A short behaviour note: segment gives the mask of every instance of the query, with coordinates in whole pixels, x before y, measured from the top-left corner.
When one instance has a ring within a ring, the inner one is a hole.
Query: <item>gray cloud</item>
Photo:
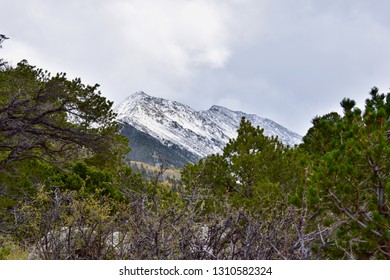
[[[338,110],[340,100],[347,96],[362,104],[372,86],[379,86],[383,92],[389,89],[390,63],[390,20],[386,13],[390,10],[390,3],[386,1],[321,1],[299,0],[295,1],[215,0],[176,0],[54,1],[10,1],[0,0],[3,13],[0,19],[0,32],[10,37],[1,51],[1,56],[15,63],[26,57],[30,63],[54,72],[67,72],[70,77],[81,77],[85,83],[99,83],[103,94],[117,103],[133,92],[143,90],[151,95],[178,100],[198,109],[205,109],[216,104],[270,118],[303,135],[310,126],[310,120],[315,116]]]

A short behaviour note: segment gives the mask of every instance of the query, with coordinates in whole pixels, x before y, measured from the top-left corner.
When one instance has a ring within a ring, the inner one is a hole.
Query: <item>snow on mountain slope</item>
[[[168,146],[176,145],[185,150],[201,158],[214,153],[220,153],[230,138],[237,137],[237,131],[242,117],[246,118],[254,125],[264,129],[265,136],[277,136],[285,144],[291,146],[301,143],[302,137],[295,133],[268,119],[257,116],[235,111],[219,106],[212,106],[209,110],[203,111],[196,111],[188,106],[175,101],[152,97],[142,92],[137,92],[124,100],[115,110],[118,115],[117,120],[122,123],[130,125],[142,132],[147,134],[159,140],[163,145]]]

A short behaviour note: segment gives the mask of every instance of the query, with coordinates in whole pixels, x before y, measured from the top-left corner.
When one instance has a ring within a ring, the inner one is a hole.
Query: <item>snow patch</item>
[[[302,142],[301,136],[268,119],[251,114],[230,110],[224,107],[215,105],[208,110],[204,111],[197,111],[188,106],[175,101],[152,97],[141,91],[131,95],[115,108],[117,115],[117,120],[123,123],[127,123],[159,140],[164,145],[169,146],[176,145],[200,157],[204,157],[213,154],[220,153],[229,140],[236,137],[240,122],[243,116],[254,125],[264,129],[264,134],[268,136],[277,136],[282,143],[289,146],[293,146]]]

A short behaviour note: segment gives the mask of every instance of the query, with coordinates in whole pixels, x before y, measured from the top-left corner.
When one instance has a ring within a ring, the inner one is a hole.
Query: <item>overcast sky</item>
[[[390,87],[390,0],[339,0],[335,1],[315,0],[85,0],[50,1],[46,0],[0,0],[0,34],[4,34],[11,39],[4,41],[0,56],[15,64],[25,58],[29,63],[52,72],[66,72],[70,78],[79,77],[87,84],[100,84],[101,93],[117,105],[128,95],[141,90],[150,95],[180,101],[198,110],[206,110],[215,104],[269,118],[303,135],[311,125],[312,117],[339,110],[339,103],[344,96],[355,99],[361,108],[371,88],[376,85],[383,92],[388,92]]]

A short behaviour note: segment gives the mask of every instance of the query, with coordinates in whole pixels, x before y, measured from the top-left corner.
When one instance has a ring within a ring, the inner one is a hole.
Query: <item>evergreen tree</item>
[[[25,60],[14,67],[8,67],[0,70],[0,228],[0,232],[12,233],[19,226],[14,216],[15,208],[21,200],[29,202],[36,200],[37,189],[42,187],[53,194],[53,189],[72,189],[99,196],[111,196],[118,200],[121,196],[119,187],[121,178],[117,175],[124,170],[122,159],[127,151],[127,140],[118,134],[118,125],[115,121],[115,115],[111,108],[112,102],[106,100],[98,91],[98,85],[88,86],[82,84],[80,79],[68,80],[65,74],[61,73],[53,77],[47,72],[30,65]]]
[[[82,84],[80,79],[68,80],[65,74],[58,74],[53,77],[47,72],[29,65],[25,62],[20,62],[16,68],[11,68],[0,72],[0,169],[4,170],[9,163],[26,159],[35,158],[52,162],[60,162],[72,158],[87,158],[95,155],[105,160],[108,164],[116,161],[118,157],[121,157],[126,147],[123,138],[117,135],[118,127],[114,121],[115,115],[111,108],[112,102],[108,101],[97,91],[98,85],[92,86],[86,86]]]
[[[296,190],[296,186],[302,182],[304,172],[303,167],[300,163],[300,158],[299,151],[284,146],[277,138],[273,137],[269,138],[263,134],[263,130],[258,127],[253,127],[249,121],[243,118],[238,129],[238,135],[235,139],[231,139],[224,149],[222,155],[212,155],[201,161],[197,164],[188,166],[183,170],[182,178],[186,185],[195,185],[205,189],[217,197],[228,195],[232,202],[238,206],[244,205],[258,207],[260,205],[267,207],[279,200],[288,201],[290,195]]]
[[[373,88],[370,93],[370,98],[366,100],[366,104],[364,112],[355,107],[355,101],[346,98],[342,100],[343,117],[333,113],[314,120],[313,126],[305,137],[303,146],[312,156],[311,185],[307,194],[314,209],[322,209],[325,223],[340,223],[339,227],[330,243],[331,257],[343,257],[364,259],[377,258],[390,258],[390,210],[389,206],[390,190],[390,140],[389,136],[390,128],[389,121],[390,95],[379,94],[377,88]]]
[[[0,49],[2,48],[2,44],[5,40],[10,39],[5,36],[6,35],[0,34],[0,35]],[[6,63],[1,57],[0,60],[0,71],[6,67]]]

